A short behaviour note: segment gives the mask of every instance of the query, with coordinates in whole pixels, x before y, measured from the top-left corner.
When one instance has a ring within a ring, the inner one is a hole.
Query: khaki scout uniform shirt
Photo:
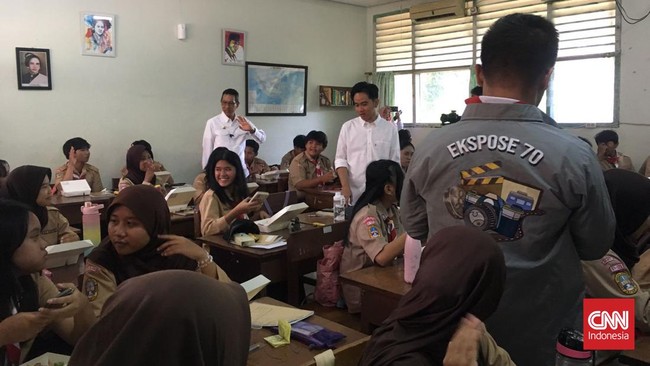
[[[281,160],[280,169],[283,170],[285,169],[289,169],[290,165],[292,161],[297,155],[294,154],[294,150],[292,149],[283,156]]]
[[[89,301],[94,313],[96,317],[99,317],[104,304],[109,297],[115,292],[118,286],[114,274],[109,270],[87,258],[85,265],[85,269],[82,288]],[[217,272],[218,280],[224,282],[230,282],[230,279],[224,271],[217,265]],[[197,267],[197,272],[201,271]]]
[[[295,184],[303,180],[316,178],[316,166],[307,156],[305,152],[303,152],[295,157],[292,161],[289,168],[289,190],[295,190]],[[321,154],[317,159],[315,163],[320,164],[321,170],[323,175],[333,170],[333,168],[330,159]]]
[[[631,158],[618,152],[617,153],[618,161],[615,165],[606,160],[599,160],[602,170],[605,171],[616,168],[631,171],[635,171]]]
[[[638,284],[623,261],[611,249],[603,258],[593,261],[582,261],[582,266],[585,278],[585,282],[587,289],[587,296],[594,298],[633,298],[635,301],[635,326],[645,332],[650,331],[650,293],[640,289]]]
[[[267,172],[271,170],[267,163],[263,160],[259,158],[255,157],[250,165],[246,164],[249,172],[249,176],[253,176],[256,174],[261,174]]]
[[[344,249],[340,269],[340,273],[347,273],[374,265],[374,259],[390,241],[391,237],[391,231],[393,232],[393,240],[403,233],[403,229],[399,217],[399,211],[396,205],[387,210],[380,204],[375,206],[370,204],[357,212],[350,225],[349,239],[349,243]],[[360,311],[361,299],[361,292],[358,287],[346,285],[342,285],[343,294],[350,313],[357,313]],[[389,231],[388,222],[392,218],[394,229]]]
[[[57,208],[49,206],[47,207],[48,215],[48,223],[41,231],[41,235],[48,245],[59,244],[62,236],[68,233],[73,234],[78,241],[79,239],[78,235],[70,228],[68,220],[63,216]]]
[[[31,275],[33,280],[36,284],[38,292],[38,303],[40,307],[45,306],[47,300],[53,298],[57,297],[59,291],[49,278],[42,276],[39,272]],[[20,352],[21,350],[20,363],[25,362],[25,358],[29,353],[33,344],[34,339],[31,339],[21,344]]]
[[[633,277],[637,282],[642,290],[646,291],[650,291],[650,251],[645,251],[640,257],[639,262],[633,266],[631,273]]]
[[[225,233],[229,228],[230,224],[226,220],[225,215],[233,208],[228,205],[221,202],[212,189],[208,189],[201,200],[199,206],[201,221],[201,235],[203,236],[221,234]]]
[[[486,330],[479,340],[479,355],[481,361],[478,365],[495,366],[517,366],[511,359],[508,353],[502,348],[498,346],[496,342]]]
[[[196,191],[194,195],[194,207],[198,207],[207,189],[207,185],[206,176],[205,172],[200,172],[196,177],[193,182],[192,186]]]
[[[86,163],[82,169],[81,173],[74,172],[73,177],[74,180],[82,179],[86,179],[91,189],[91,192],[99,192],[104,189],[98,168]],[[61,182],[68,168],[67,163],[56,169],[55,180],[55,187]]]

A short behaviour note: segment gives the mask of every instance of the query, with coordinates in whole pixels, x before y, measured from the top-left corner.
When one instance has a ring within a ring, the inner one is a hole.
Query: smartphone
[[[252,196],[251,201],[253,201],[264,202],[267,198],[269,195],[269,193],[268,192],[258,191]]]
[[[74,289],[70,288],[65,288],[61,290],[60,290],[56,297],[58,298],[63,297],[70,295],[74,292]],[[45,307],[48,308],[61,308],[65,306],[65,304],[46,304]]]

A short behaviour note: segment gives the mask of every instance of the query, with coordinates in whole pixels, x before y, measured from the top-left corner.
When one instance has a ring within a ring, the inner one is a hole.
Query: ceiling
[[[369,7],[386,4],[399,2],[403,0],[327,0],[330,1],[348,4],[363,7]]]

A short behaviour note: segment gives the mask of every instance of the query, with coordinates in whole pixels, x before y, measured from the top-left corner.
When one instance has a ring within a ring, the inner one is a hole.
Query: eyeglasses
[[[229,106],[232,107],[238,104],[237,102],[229,101],[231,102],[226,102],[222,101],[221,104],[221,105],[225,107],[225,106]]]

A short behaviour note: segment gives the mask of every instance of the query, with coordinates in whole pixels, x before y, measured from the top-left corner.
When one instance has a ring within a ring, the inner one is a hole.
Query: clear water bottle
[[[555,366],[582,366],[593,365],[592,352],[583,350],[583,335],[580,331],[569,328],[564,328],[559,333],[556,345],[556,359]]]
[[[337,191],[334,196],[333,199],[333,205],[334,221],[336,222],[340,222],[345,221],[345,198],[340,191]]]
[[[99,210],[104,207],[103,204],[93,204],[90,202],[85,202],[85,205],[81,207],[82,214],[83,240],[90,240],[96,247],[101,241],[100,213]]]

